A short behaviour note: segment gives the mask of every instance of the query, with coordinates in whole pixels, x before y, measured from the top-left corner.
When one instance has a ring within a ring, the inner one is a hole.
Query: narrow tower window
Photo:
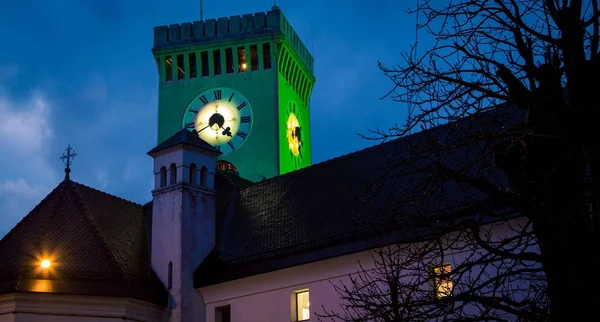
[[[192,184],[197,184],[197,167],[195,163],[191,163],[190,167],[189,168],[189,183]]]
[[[201,168],[200,181],[201,186],[205,186],[207,185],[208,169],[204,166]]]
[[[179,54],[178,56],[177,54],[177,62],[178,80],[186,79],[185,78],[185,71],[184,56],[183,54]]]
[[[225,49],[226,61],[226,73],[229,74],[233,73],[234,71],[233,53],[233,49],[231,48],[227,48]]]
[[[200,55],[201,60],[202,74],[203,77],[209,76],[209,68],[208,53],[207,51],[203,51]]]
[[[263,68],[266,69],[270,69],[271,67],[271,57],[270,44],[268,43],[264,43],[262,44],[263,56]]]
[[[214,71],[214,75],[220,75],[221,73],[221,56],[220,49],[218,49],[213,51],[213,61],[214,67],[213,65]]]
[[[189,61],[190,71],[189,70],[190,76],[190,78],[196,78],[197,76],[197,69],[196,54],[194,51],[193,53],[189,53],[188,57]]]
[[[168,273],[167,288],[170,289],[172,288],[172,271],[173,267],[172,262],[169,262],[168,267]]]
[[[248,69],[247,68],[246,51],[244,46],[241,46],[237,48],[238,56],[238,69],[240,72],[244,72]]]
[[[251,70],[258,70],[259,68],[259,61],[258,56],[257,45],[251,45],[250,47],[251,65]]]
[[[160,187],[165,187],[167,183],[167,171],[165,166],[164,166],[160,168]]]
[[[173,80],[172,62],[172,58],[171,56],[167,56],[165,59],[165,72],[166,78],[164,79],[168,82]]]
[[[171,185],[176,183],[177,181],[177,175],[176,171],[177,171],[175,164],[171,164],[170,167],[169,173],[170,179],[170,183]]]

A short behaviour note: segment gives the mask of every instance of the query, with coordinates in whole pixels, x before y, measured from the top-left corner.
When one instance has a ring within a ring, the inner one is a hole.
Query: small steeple
[[[70,179],[69,175],[71,171],[70,167],[73,159],[78,155],[70,146],[70,143],[66,149],[66,153],[62,153],[64,154],[59,158],[65,163],[65,180],[69,180]]]

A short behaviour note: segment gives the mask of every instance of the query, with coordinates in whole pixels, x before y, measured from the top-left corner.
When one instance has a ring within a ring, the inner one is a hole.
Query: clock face
[[[245,141],[250,132],[252,124],[252,113],[250,105],[246,98],[240,93],[232,89],[222,87],[218,87],[202,92],[191,101],[184,113],[183,117],[182,126],[190,130],[196,130],[199,137],[208,143],[216,147],[224,156],[238,149]]]
[[[293,161],[296,167],[300,166],[303,158],[303,149],[305,144],[303,140],[302,133],[302,125],[300,115],[297,110],[298,109],[297,104],[293,101],[289,101],[287,107],[286,136],[290,153],[290,157]]]

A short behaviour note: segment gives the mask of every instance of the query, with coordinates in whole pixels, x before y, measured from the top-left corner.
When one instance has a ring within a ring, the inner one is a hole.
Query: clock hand
[[[197,131],[198,133],[209,127],[209,125],[207,125],[201,129]]]
[[[223,128],[221,125],[221,129],[223,129],[222,135],[226,135],[230,137],[232,136],[232,134],[230,128],[231,127]]]

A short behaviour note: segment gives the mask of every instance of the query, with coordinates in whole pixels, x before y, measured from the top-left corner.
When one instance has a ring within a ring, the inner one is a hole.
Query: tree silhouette
[[[589,320],[599,303],[600,281],[593,276],[591,262],[600,249],[596,204],[600,191],[600,136],[596,135],[594,111],[598,105],[595,99],[599,73],[600,14],[598,1],[550,0],[531,1],[511,0],[457,0],[447,3],[424,0],[408,12],[424,19],[418,28],[435,42],[430,48],[418,50],[416,44],[402,56],[404,62],[396,67],[379,66],[395,86],[386,96],[407,106],[408,116],[403,124],[387,130],[373,129],[365,138],[377,140],[420,137],[410,147],[410,156],[405,153],[390,160],[390,169],[378,181],[388,182],[404,172],[429,173],[425,183],[419,183],[408,196],[421,196],[444,191],[452,181],[456,190],[468,186],[484,195],[469,210],[487,216],[487,222],[466,219],[454,226],[456,237],[447,231],[450,226],[427,228],[429,239],[414,245],[372,252],[376,261],[375,278],[385,283],[387,291],[370,290],[371,281],[363,269],[349,282],[336,287],[345,300],[344,315],[328,310],[330,318],[351,321],[379,320],[384,321],[454,320],[482,321]],[[425,285],[432,282],[431,266],[451,250],[472,255],[452,268],[453,296],[432,299],[425,291]],[[420,216],[410,216],[410,225],[403,219],[402,230],[422,229],[437,221],[427,203],[402,196],[402,200],[394,200],[392,210],[399,216],[405,215],[407,206],[420,209]],[[479,228],[505,218],[493,212],[503,206],[521,217],[511,233],[496,241]],[[497,267],[495,274],[475,274],[468,267],[488,268]],[[459,163],[449,163],[448,155],[462,156]],[[380,304],[373,310],[366,298]],[[379,270],[391,270],[395,275],[385,275]],[[497,179],[495,173],[500,171],[506,180]],[[405,277],[397,282],[398,273]],[[444,135],[434,134],[444,129]],[[522,282],[525,288],[515,287]]]

